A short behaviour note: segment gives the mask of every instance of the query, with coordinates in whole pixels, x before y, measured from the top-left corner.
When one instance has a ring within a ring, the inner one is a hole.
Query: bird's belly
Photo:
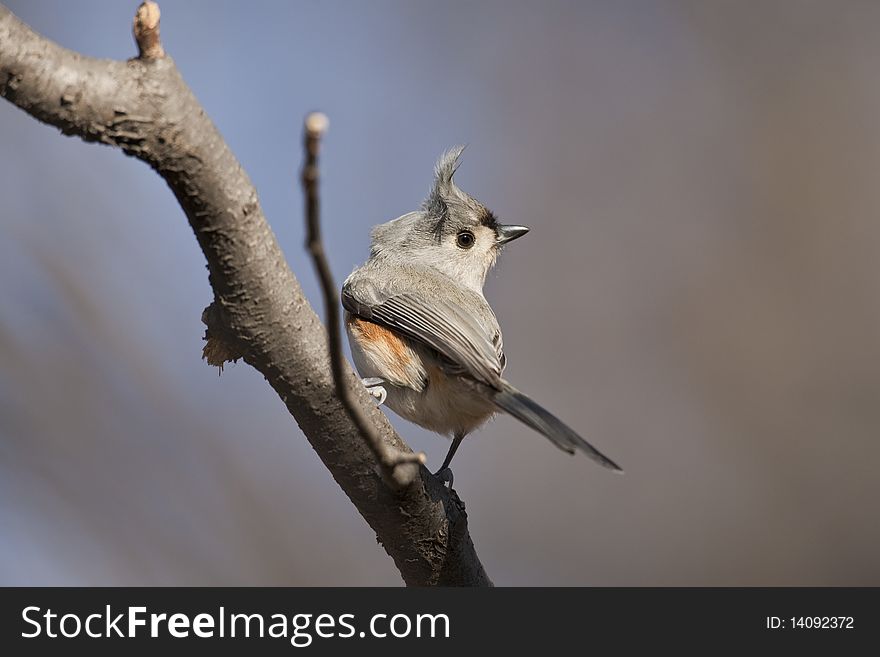
[[[495,406],[458,377],[446,374],[440,367],[431,353],[416,343],[383,328],[362,319],[346,316],[346,327],[356,368],[362,377],[379,377],[387,382],[384,386],[387,393],[386,405],[402,417],[429,430],[444,434],[468,433],[486,422],[496,411]]]
[[[494,404],[482,397],[469,386],[457,377],[445,375],[437,365],[428,365],[427,385],[420,391],[392,385],[385,388],[388,394],[385,404],[405,419],[434,432],[449,435],[470,433],[490,419],[496,410]]]

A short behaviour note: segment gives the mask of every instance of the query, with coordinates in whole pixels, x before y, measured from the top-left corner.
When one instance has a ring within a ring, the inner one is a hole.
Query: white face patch
[[[443,249],[444,262],[437,267],[454,278],[461,281],[470,288],[481,291],[486,276],[497,258],[496,239],[495,231],[487,226],[477,225],[462,230],[467,230],[474,235],[473,245],[468,248],[463,248],[459,244],[458,233],[450,235],[444,240]]]

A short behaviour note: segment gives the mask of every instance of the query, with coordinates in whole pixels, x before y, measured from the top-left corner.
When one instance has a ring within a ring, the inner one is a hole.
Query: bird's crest
[[[448,217],[449,210],[448,205],[450,200],[457,197],[462,197],[463,193],[455,185],[453,178],[460,165],[460,158],[466,146],[456,146],[443,153],[436,163],[434,171],[434,181],[428,197],[423,204],[423,210],[436,220],[433,231],[439,240],[442,235],[443,226]]]

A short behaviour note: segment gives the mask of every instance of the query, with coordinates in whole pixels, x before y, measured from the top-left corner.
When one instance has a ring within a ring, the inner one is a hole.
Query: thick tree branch
[[[112,145],[149,164],[167,182],[186,215],[205,256],[215,300],[204,314],[211,335],[220,336],[229,349],[261,372],[286,405],[326,467],[376,533],[408,585],[492,585],[473,548],[462,503],[422,466],[413,484],[399,491],[388,486],[377,471],[375,459],[336,395],[330,369],[326,333],[291,272],[266,221],[252,183],[158,41],[158,11],[153,22],[149,3],[144,3],[134,26],[141,56],[125,62],[93,59],[67,50],[35,33],[0,5],[0,95],[36,118],[87,141]],[[346,367],[345,384],[388,448],[410,452],[350,369]]]

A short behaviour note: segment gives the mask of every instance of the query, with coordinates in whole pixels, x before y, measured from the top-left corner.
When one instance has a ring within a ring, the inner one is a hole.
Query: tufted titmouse
[[[346,327],[356,367],[373,395],[401,416],[425,428],[454,438],[439,473],[451,480],[450,462],[464,437],[492,417],[500,408],[549,438],[557,447],[573,454],[577,448],[603,466],[622,473],[619,467],[549,412],[500,377],[506,363],[499,324],[482,291],[486,275],[495,262],[501,247],[529,231],[527,227],[499,224],[493,214],[477,200],[460,190],[453,181],[463,147],[445,152],[436,165],[433,187],[422,209],[373,228],[370,258],[346,279],[342,291]]]

